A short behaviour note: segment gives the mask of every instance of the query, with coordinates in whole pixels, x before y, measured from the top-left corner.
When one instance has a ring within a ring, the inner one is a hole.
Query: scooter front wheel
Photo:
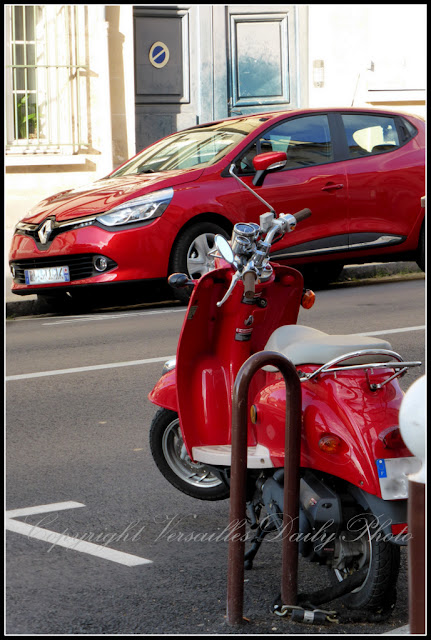
[[[150,447],[153,458],[157,466],[163,475],[175,488],[188,495],[197,499],[214,501],[229,498],[229,489],[224,482],[208,469],[204,464],[192,461],[187,453],[182,436],[177,413],[162,408],[157,411],[153,419],[150,430]]]

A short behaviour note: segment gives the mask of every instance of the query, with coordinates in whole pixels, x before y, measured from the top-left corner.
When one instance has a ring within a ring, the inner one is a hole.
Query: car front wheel
[[[228,239],[228,233],[219,225],[211,222],[200,222],[186,229],[179,237],[174,247],[172,254],[170,273],[178,272],[185,273],[192,279],[198,279],[203,275],[214,268],[214,257],[209,254],[215,247],[214,241],[217,234],[222,235]],[[191,286],[184,289],[175,289],[175,295],[182,301],[187,302],[191,294]]]

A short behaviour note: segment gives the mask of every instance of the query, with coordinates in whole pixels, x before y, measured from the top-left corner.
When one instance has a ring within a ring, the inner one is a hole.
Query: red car
[[[208,254],[217,232],[229,237],[235,222],[257,222],[265,207],[227,172],[234,162],[238,174],[280,213],[289,213],[308,206],[314,215],[275,246],[273,254],[277,261],[315,271],[321,280],[333,278],[344,264],[412,258],[424,269],[424,209],[420,202],[425,193],[425,123],[420,117],[372,109],[341,109],[306,109],[241,116],[198,126],[172,134],[148,147],[107,176],[86,187],[61,192],[41,202],[16,226],[9,257],[15,295],[35,294],[59,298],[66,293],[73,298],[102,286],[165,279],[172,272],[183,271],[195,279],[213,267],[212,259]],[[285,151],[288,162],[283,170],[268,174],[262,184],[253,187],[253,156],[268,151]]]

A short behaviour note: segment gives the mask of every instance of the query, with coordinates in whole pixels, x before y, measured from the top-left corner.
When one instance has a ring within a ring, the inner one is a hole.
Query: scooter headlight
[[[162,375],[164,375],[170,371],[176,368],[176,358],[173,358],[173,359],[166,361],[163,367],[162,371]]]

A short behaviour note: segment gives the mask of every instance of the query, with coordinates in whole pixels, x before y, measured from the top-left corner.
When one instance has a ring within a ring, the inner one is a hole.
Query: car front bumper
[[[9,255],[9,266],[14,268],[12,292],[19,295],[27,295],[60,289],[67,290],[84,285],[113,284],[117,283],[165,278],[168,273],[169,254],[173,240],[171,226],[159,218],[146,225],[123,230],[110,231],[97,226],[89,226],[65,232],[55,237],[47,249],[39,248],[33,238],[19,233],[14,234]],[[24,272],[27,270],[68,265],[70,273],[70,281],[44,284],[26,284]],[[103,272],[97,271],[94,265],[96,257],[106,257],[107,267]]]

